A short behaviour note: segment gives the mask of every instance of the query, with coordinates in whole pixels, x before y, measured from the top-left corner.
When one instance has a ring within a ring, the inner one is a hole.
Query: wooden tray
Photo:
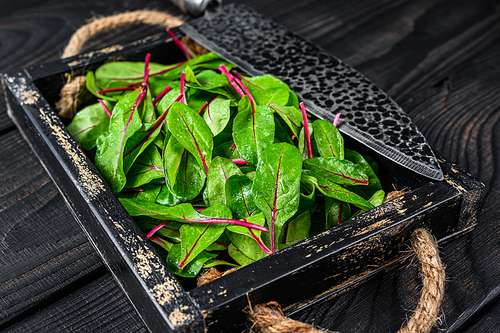
[[[382,182],[387,190],[408,188],[411,192],[322,233],[249,265],[199,288],[186,290],[170,272],[82,151],[66,130],[65,123],[52,111],[60,90],[66,79],[64,73],[83,74],[112,59],[143,60],[146,52],[152,53],[152,62],[173,63],[183,59],[182,54],[166,34],[157,34],[127,45],[118,45],[59,61],[2,74],[9,115],[17,126],[55,183],[70,209],[109,269],[151,332],[234,332],[243,330],[246,316],[243,311],[250,299],[253,305],[273,300],[279,302],[289,315],[336,293],[405,257],[406,242],[412,231],[420,227],[426,227],[441,241],[465,233],[475,226],[483,185],[455,166],[441,159],[439,161],[444,173],[444,181],[434,182],[411,172],[346,138],[346,146],[374,157],[380,166]],[[270,60],[267,67],[280,66]],[[178,30],[173,31],[178,35],[183,34]],[[189,33],[189,28],[181,30]]]

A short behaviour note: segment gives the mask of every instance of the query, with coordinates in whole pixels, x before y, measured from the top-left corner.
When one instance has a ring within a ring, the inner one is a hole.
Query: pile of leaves
[[[98,102],[79,111],[67,129],[86,151],[107,183],[150,241],[154,243],[171,271],[182,276],[195,277],[203,267],[222,265],[235,267],[253,262],[381,204],[385,194],[376,175],[377,165],[372,160],[344,147],[344,141],[335,124],[322,120],[310,121],[296,95],[285,83],[270,75],[247,77],[238,72],[234,66],[213,53],[195,56],[177,41],[189,60],[173,65],[163,65],[150,62],[149,54],[143,62],[118,61],[107,63],[87,75],[87,89],[98,98]]]

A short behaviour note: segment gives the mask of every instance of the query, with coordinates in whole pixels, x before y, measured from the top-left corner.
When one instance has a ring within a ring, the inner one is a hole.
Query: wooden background
[[[434,148],[447,159],[458,164],[486,185],[483,205],[477,228],[465,236],[443,245],[441,249],[442,258],[447,267],[447,281],[441,319],[432,332],[500,332],[500,169],[500,1],[470,0],[287,0],[249,0],[231,1],[245,4],[321,46],[357,69],[387,92],[405,109]],[[61,331],[132,332],[145,330],[140,319],[105,267],[67,208],[56,187],[6,114],[6,104],[0,101],[0,332]],[[74,31],[92,17],[139,9],[155,9],[182,15],[169,1],[112,0],[106,1],[24,0],[18,1],[0,0],[0,72],[57,59]],[[381,273],[373,279],[294,317],[328,329],[343,332],[396,332],[415,307],[421,286],[416,262],[408,261],[393,269]],[[86,44],[89,50],[159,32],[159,28],[140,25],[100,35]]]

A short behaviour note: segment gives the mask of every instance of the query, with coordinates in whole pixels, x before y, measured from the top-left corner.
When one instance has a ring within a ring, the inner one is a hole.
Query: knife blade
[[[340,131],[367,146],[391,160],[417,173],[435,180],[443,180],[443,172],[430,146],[425,138],[401,107],[384,92],[360,73],[325,50],[309,42],[275,22],[242,5],[227,4],[206,12],[204,17],[181,25],[180,30],[202,46],[218,54],[239,67],[250,75],[271,74],[287,83],[304,103],[309,113],[326,120],[333,121],[336,114],[340,112],[343,116],[338,126]]]

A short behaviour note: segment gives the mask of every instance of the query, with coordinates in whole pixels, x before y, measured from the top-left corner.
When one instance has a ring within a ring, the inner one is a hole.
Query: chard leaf
[[[385,196],[385,192],[383,190],[379,190],[373,194],[369,201],[376,207],[382,204],[384,200]]]
[[[188,201],[193,199],[199,195],[205,184],[206,177],[204,172],[193,155],[189,152],[179,143],[175,137],[171,136],[166,145],[164,152],[164,165],[165,179],[170,188],[173,195],[183,201]]]
[[[300,181],[302,162],[301,156],[297,148],[286,143],[279,143],[271,145],[263,151],[261,158],[257,166],[253,187],[253,196],[256,206],[265,214],[270,231],[271,249],[274,253],[276,249],[275,243],[285,222],[294,215],[298,208],[300,195]]]
[[[268,106],[255,106],[255,112],[253,112],[252,108],[248,107],[238,113],[234,120],[233,127],[233,135],[234,141],[242,158],[246,161],[256,166],[263,150],[274,142],[274,121],[272,111]],[[240,102],[240,105],[244,105],[248,99],[245,95]]]
[[[362,167],[347,160],[343,160],[333,157],[326,158],[324,157],[314,157],[304,161],[304,167],[309,170],[314,177],[327,179],[332,182],[339,184],[354,185],[368,185],[368,177],[367,175]]]
[[[288,101],[289,97],[289,88],[271,88],[263,90],[259,89],[255,89],[251,92],[252,96],[258,105],[268,105],[273,104],[286,105]]]
[[[243,265],[247,265],[255,261],[255,260],[252,259],[243,254],[234,244],[230,244],[228,248],[228,253],[238,264]]]
[[[223,205],[219,205],[213,206],[206,210],[206,215],[210,209],[212,216],[208,216],[196,212],[192,205],[187,203],[184,203],[169,207],[145,201],[133,200],[126,198],[120,198],[119,200],[131,216],[142,216],[151,217],[157,219],[167,219],[187,223],[194,223],[218,225],[225,225],[234,224],[252,228],[257,230],[268,231],[265,227],[249,222],[245,219],[238,220],[224,217],[212,217],[213,215],[226,214],[224,216],[228,216],[232,213],[229,208]]]
[[[125,189],[121,191],[118,195],[119,198],[128,198],[136,200],[155,202],[156,201],[161,189],[161,185],[151,184],[145,184],[138,188],[129,189]]]
[[[107,131],[108,131],[109,125],[109,117],[106,117],[106,118],[95,126],[95,127],[84,133],[84,135],[82,136],[80,144],[82,148],[88,151],[92,150],[92,149],[96,148],[97,143],[97,139]]]
[[[261,237],[261,231],[235,225],[227,226],[227,234],[233,245],[245,255],[253,260],[258,260],[271,253],[271,252],[264,243]],[[265,224],[265,216],[261,213],[255,215],[247,220],[262,226]]]
[[[273,110],[284,120],[295,136],[298,138],[300,134],[300,129],[303,125],[301,123],[303,119],[301,112],[297,108],[293,106],[285,106],[274,103],[270,105]]]
[[[101,65],[95,72],[95,74],[97,85],[103,89],[107,89],[112,87],[116,87],[119,82],[121,86],[125,86],[131,83],[143,82],[145,63],[143,62],[114,61]],[[177,65],[164,65],[152,62],[149,63],[150,72],[150,76],[154,76],[160,72],[170,69],[177,68]]]
[[[109,101],[114,102],[118,100],[120,96],[109,96],[101,94],[98,93],[98,91],[102,90],[97,84],[94,72],[91,71],[87,73],[86,78],[86,86],[87,90],[93,94],[95,96],[100,99]]]
[[[210,129],[202,118],[196,112],[186,105],[178,102],[175,102],[172,106],[167,116],[167,121],[168,127],[173,136],[192,154],[194,155],[200,166],[207,173],[212,156],[213,144],[213,136]]]
[[[137,159],[127,174],[127,179],[126,186],[132,188],[147,184],[154,179],[163,178],[164,176],[163,166],[163,162],[161,157],[155,145],[150,145],[144,151]]]
[[[138,89],[127,94],[115,105],[109,125],[109,130],[106,134],[99,137],[97,141],[97,148],[95,160],[95,165],[114,193],[118,193],[125,186],[126,178],[123,166],[123,153],[128,139],[141,128],[142,124],[137,109],[142,94],[140,95],[141,91]]]
[[[275,138],[274,143],[281,142],[285,142],[290,144],[295,145],[290,134],[290,130],[286,123],[282,123],[279,118],[275,113],[274,117],[275,127]]]
[[[210,206],[218,204],[226,204],[226,182],[229,177],[237,174],[241,174],[241,172],[237,165],[231,161],[222,157],[217,157],[212,160],[209,168],[207,176],[207,189],[208,201]]]
[[[344,141],[338,129],[331,123],[327,121],[323,120],[317,120],[313,122],[313,130],[314,136],[319,154],[323,157],[335,157],[341,160],[344,159]]]
[[[345,158],[350,161],[361,166],[367,175],[368,176],[369,184],[360,188],[366,194],[368,198],[370,197],[378,191],[382,189],[382,186],[380,181],[376,174],[369,163],[367,161],[362,155],[354,151],[350,150],[345,150]]]
[[[67,127],[68,130],[78,144],[81,145],[81,143],[83,136],[100,124],[107,121],[109,124],[109,117],[103,107],[100,103],[96,103],[86,107],[78,112],[74,117],[71,123]],[[106,106],[110,109],[112,109],[112,105],[109,101],[105,101]]]
[[[221,259],[216,259],[218,258],[207,261],[203,266],[204,268],[208,268],[221,265],[225,266],[234,267],[240,267],[240,265],[228,262]]]
[[[181,200],[175,196],[174,196],[170,188],[171,187],[167,184],[163,185],[160,185],[161,189],[156,199],[156,202],[162,205],[171,206],[178,204],[182,201]]]
[[[195,277],[200,271],[205,263],[206,262],[216,257],[216,254],[212,254],[206,251],[202,252],[195,257],[191,262],[180,269],[178,267],[180,263],[181,249],[181,244],[177,244],[172,246],[169,252],[166,263],[167,267],[175,274],[185,277]]]
[[[167,92],[160,100],[157,105],[158,114],[157,115],[158,117],[166,111],[167,111],[169,107],[173,104],[176,99],[180,94],[180,88],[178,87],[172,87],[172,89]]]
[[[213,243],[221,236],[225,229],[225,227],[221,226],[206,224],[185,224],[180,228],[181,244],[181,252],[179,258],[177,268],[181,269],[191,262],[194,258]]]
[[[215,99],[208,106],[206,110],[203,115],[203,118],[209,127],[213,134],[215,136],[222,132],[228,123],[230,116],[230,104],[229,100]]]
[[[326,229],[339,224],[349,219],[350,219],[352,213],[349,204],[330,197],[325,197],[325,207],[327,226],[326,224]]]
[[[306,171],[303,173],[302,177],[315,184],[316,188],[324,195],[330,197],[349,203],[351,203],[365,211],[375,207],[368,201],[364,199],[360,196],[335,183],[328,180],[329,179],[321,178],[317,179]]]
[[[305,128],[306,127],[302,126],[299,134],[298,141],[298,146],[300,153],[301,151],[302,159],[305,160],[309,158],[307,144],[307,138],[305,132]],[[312,126],[312,123],[308,120],[309,135],[312,139],[314,132],[314,130]]]
[[[253,200],[252,190],[253,182],[247,175],[235,174],[228,178],[225,185],[226,203],[229,208],[240,218],[243,218],[251,216],[258,210]]]
[[[292,219],[286,224],[286,228],[283,234],[283,239],[281,249],[292,245],[301,241],[305,239],[309,236],[311,225],[311,216],[309,210],[305,211]]]

